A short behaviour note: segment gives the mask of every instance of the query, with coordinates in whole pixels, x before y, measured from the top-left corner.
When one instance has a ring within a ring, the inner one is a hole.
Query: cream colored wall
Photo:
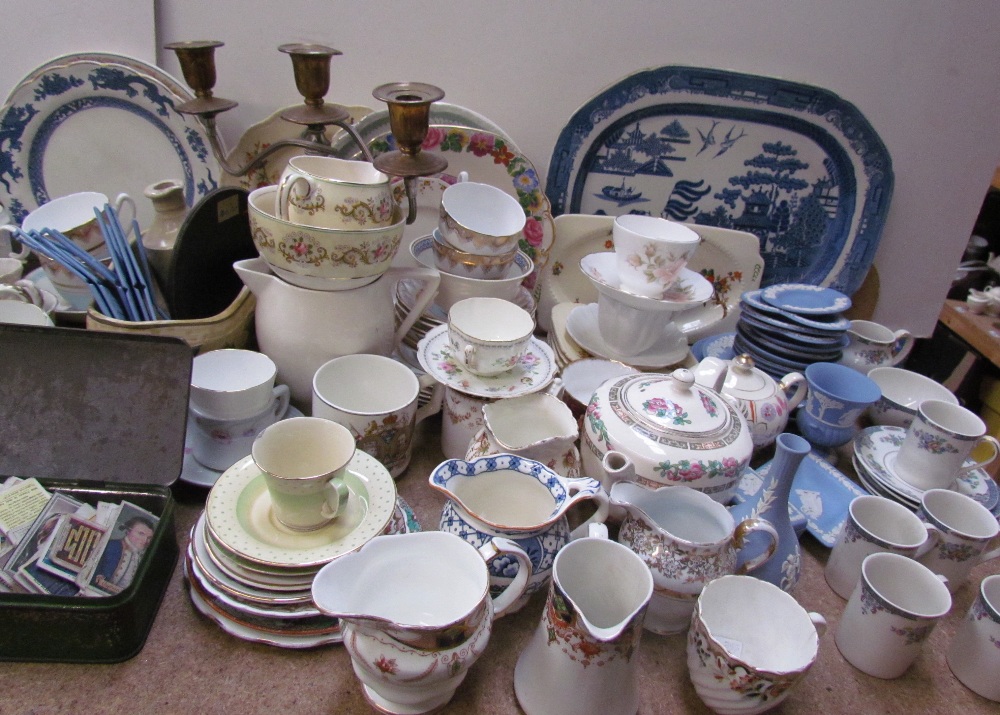
[[[446,91],[446,100],[477,110],[504,127],[544,177],[552,148],[562,127],[580,105],[607,86],[641,68],[683,63],[774,76],[825,87],[859,107],[882,137],[893,158],[896,180],[893,202],[877,256],[883,294],[873,319],[929,335],[1000,155],[1000,76],[994,59],[1000,55],[1000,5],[993,0],[675,0],[505,2],[479,0],[159,0],[156,4],[156,46],[176,40],[219,39],[227,44],[217,52],[217,95],[240,101],[240,107],[219,117],[222,130],[231,146],[246,127],[269,116],[277,108],[301,101],[294,87],[289,59],[275,48],[284,42],[309,41],[331,45],[345,54],[333,60],[330,101],[379,107],[370,90],[383,82],[411,80],[435,83]],[[108,49],[120,44],[123,29],[105,9],[117,9],[122,0],[93,0],[87,5],[107,21],[91,33],[89,49]],[[157,50],[160,65],[180,77],[173,53]]]

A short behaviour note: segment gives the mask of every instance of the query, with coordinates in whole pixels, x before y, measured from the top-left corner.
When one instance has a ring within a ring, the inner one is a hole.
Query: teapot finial
[[[677,368],[671,373],[672,379],[672,385],[674,389],[686,392],[690,391],[695,382],[695,377],[693,372],[686,368]]]
[[[748,353],[743,353],[732,358],[732,365],[736,370],[738,372],[742,374],[750,373],[755,366],[753,358]]]

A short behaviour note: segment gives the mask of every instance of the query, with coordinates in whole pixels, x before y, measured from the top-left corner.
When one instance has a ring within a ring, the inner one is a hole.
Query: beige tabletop
[[[112,665],[0,663],[0,715],[51,715],[55,713],[160,713],[313,715],[371,713],[342,646],[328,646],[306,651],[282,649],[238,640],[196,612],[191,604],[178,563],[143,651],[130,661]],[[804,713],[951,713],[996,715],[999,707],[967,690],[949,671],[944,656],[955,630],[974,599],[975,587],[967,584],[955,594],[952,612],[936,627],[915,665],[901,678],[885,682],[857,671],[840,656],[833,639],[845,603],[829,589],[821,573],[829,551],[807,534],[803,536],[803,575],[793,595],[806,609],[823,614],[830,627],[821,640],[818,660],[804,681],[776,711],[785,715]],[[515,661],[540,619],[544,597],[539,593],[520,612],[497,621],[488,647],[442,713],[520,713],[512,686]],[[639,654],[640,713],[708,713],[688,680],[684,635],[665,637],[644,633]],[[427,419],[418,429],[418,453],[397,486],[425,529],[435,529],[444,498],[430,490],[425,479],[440,459],[440,418]],[[177,535],[183,549],[189,529],[203,508],[206,490],[177,484]],[[972,585],[999,568],[997,561],[977,567],[972,574]]]

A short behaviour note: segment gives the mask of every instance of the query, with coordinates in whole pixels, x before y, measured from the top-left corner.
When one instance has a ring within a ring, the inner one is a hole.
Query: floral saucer
[[[438,381],[465,394],[478,397],[512,397],[538,391],[546,387],[554,378],[556,370],[555,356],[549,346],[534,336],[530,338],[529,345],[518,364],[511,371],[491,376],[480,376],[472,373],[454,359],[448,337],[448,324],[431,329],[419,342],[417,348],[417,357],[421,367]]]
[[[851,307],[851,299],[840,291],[815,285],[792,283],[770,285],[763,289],[760,294],[763,301],[773,306],[798,315],[832,315],[844,312]]]
[[[324,564],[367,543],[371,538],[384,532],[392,516],[396,501],[396,487],[391,475],[376,459],[359,450],[351,460],[345,479],[350,493],[344,512],[328,525],[309,532],[295,532],[280,524],[273,516],[270,497],[262,474],[248,455],[222,474],[210,492],[206,504],[207,525],[210,532],[227,551],[244,560],[267,567],[304,569]]]
[[[566,318],[565,328],[571,339],[593,356],[615,361],[638,368],[662,368],[679,363],[685,359],[689,352],[686,338],[670,323],[666,324],[663,336],[649,348],[639,354],[631,356],[623,356],[609,346],[601,334],[598,323],[598,303],[575,306]]]
[[[900,427],[879,425],[863,429],[854,440],[854,451],[858,464],[870,479],[883,491],[912,506],[918,506],[924,491],[903,480],[899,475],[896,463],[896,458],[907,431]],[[957,479],[951,488],[974,499],[990,510],[994,509],[1000,501],[1000,489],[990,476],[981,469],[974,469]]]
[[[646,297],[633,294],[620,287],[620,282],[615,253],[599,252],[585,255],[580,262],[580,268],[584,275],[591,280],[599,292],[609,296],[618,301],[636,309],[655,312],[676,312],[687,309],[711,299],[714,290],[711,282],[698,273],[689,269],[683,269],[675,282],[665,289],[660,297]]]

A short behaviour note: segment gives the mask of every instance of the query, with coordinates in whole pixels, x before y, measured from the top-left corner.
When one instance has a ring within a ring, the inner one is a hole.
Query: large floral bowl
[[[274,216],[275,186],[260,187],[249,194],[248,202],[251,230],[254,243],[261,256],[279,278],[300,287],[318,290],[345,290],[359,287],[377,280],[390,266],[399,248],[405,226],[405,218],[398,208],[394,209],[393,220],[389,226],[348,229],[322,228],[298,224]]]
[[[732,498],[753,451],[753,441],[746,421],[736,408],[714,390],[696,383],[691,370],[679,369],[670,374],[644,373],[611,378],[593,393],[584,418],[581,448],[583,474],[600,478],[608,489],[617,478],[628,478],[651,488],[681,484],[706,493],[715,500],[724,504]],[[623,471],[610,471],[608,461],[627,463]]]

